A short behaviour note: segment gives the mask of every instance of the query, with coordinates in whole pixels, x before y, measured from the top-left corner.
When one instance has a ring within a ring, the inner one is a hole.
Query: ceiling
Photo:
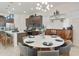
[[[37,10],[35,9],[37,2],[20,2],[22,3],[18,2],[0,2],[0,13],[5,13],[5,14],[9,13],[9,12],[13,7],[14,9],[14,13],[17,14],[24,14],[24,10],[25,12],[25,14],[31,14],[35,13],[39,13],[43,14],[41,13],[45,14],[49,14],[55,11],[56,9],[63,13],[67,13],[65,14],[70,13],[77,11],[79,11],[79,2],[50,2],[48,3],[53,5],[53,7],[51,8],[52,9],[46,12],[43,12],[39,10]],[[34,10],[31,10],[31,8],[34,8]]]

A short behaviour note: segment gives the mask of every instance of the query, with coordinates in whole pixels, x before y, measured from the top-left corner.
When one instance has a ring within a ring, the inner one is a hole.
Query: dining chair
[[[59,55],[62,56],[69,56],[72,45],[72,43],[69,39],[68,41],[67,39],[66,44],[65,46],[61,46],[59,49]]]
[[[13,46],[12,45],[12,41],[13,37],[11,36],[9,36],[4,32],[0,34],[0,43],[5,47]]]
[[[29,48],[28,53],[29,56],[37,56],[37,49],[35,48]]]
[[[69,40],[73,41],[73,34],[72,30],[66,30],[65,33],[65,40]]]
[[[37,52],[38,56],[59,56],[59,50],[54,50],[50,51],[38,51],[38,54]]]
[[[20,43],[18,43],[20,51],[20,56],[28,56],[28,47],[24,46]]]
[[[35,48],[31,48],[23,45],[22,43],[17,43],[19,44],[20,52],[20,56],[36,56],[37,54],[37,50]]]

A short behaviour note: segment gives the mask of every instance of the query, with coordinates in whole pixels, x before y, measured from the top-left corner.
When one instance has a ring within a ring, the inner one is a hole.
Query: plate
[[[43,45],[48,46],[52,46],[54,44],[51,42],[43,42]]]
[[[35,38],[35,37],[30,35],[29,38]]]
[[[25,42],[27,43],[34,43],[34,41],[29,41],[31,40],[27,41]]]
[[[62,40],[57,39],[54,41],[62,42]]]

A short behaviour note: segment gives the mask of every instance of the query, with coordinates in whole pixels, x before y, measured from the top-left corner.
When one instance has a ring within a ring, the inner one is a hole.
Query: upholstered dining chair
[[[20,43],[18,43],[20,51],[20,56],[28,56],[28,47],[24,46]]]
[[[38,51],[38,54],[37,52],[38,56],[59,56],[59,50],[55,50],[51,51]]]
[[[72,43],[69,39],[68,41],[67,39],[66,44],[65,46],[61,46],[59,49],[59,55],[62,56],[69,56],[72,44]]]
[[[72,31],[70,30],[66,30],[65,32],[65,36],[66,38],[64,39],[68,40],[72,40]]]
[[[18,43],[20,50],[20,56],[36,56],[37,54],[37,53],[36,49],[25,46],[21,43]]]

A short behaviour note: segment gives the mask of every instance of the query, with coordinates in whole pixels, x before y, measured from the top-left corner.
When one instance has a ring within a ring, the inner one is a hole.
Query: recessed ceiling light
[[[23,4],[20,2],[17,4],[20,6]]]
[[[13,12],[15,9],[16,8],[12,8]]]
[[[26,11],[23,12],[26,13]]]

